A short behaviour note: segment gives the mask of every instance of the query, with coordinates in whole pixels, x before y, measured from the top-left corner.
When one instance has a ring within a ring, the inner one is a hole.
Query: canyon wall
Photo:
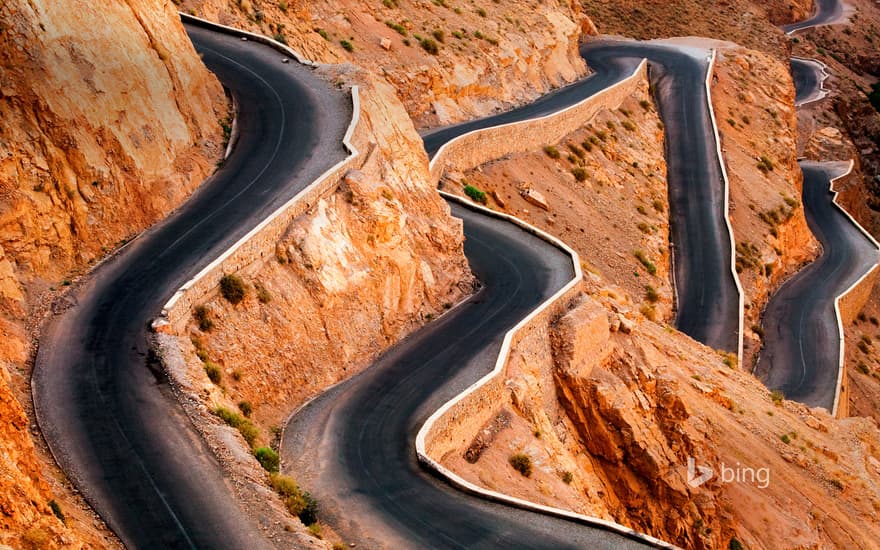
[[[535,6],[521,0],[502,2],[479,0],[460,6],[440,2],[376,1],[358,0],[305,2],[300,0],[286,2],[206,0],[184,0],[180,5],[182,10],[222,23],[241,27],[283,40],[312,60],[329,63],[351,62],[382,76],[395,87],[397,94],[419,127],[442,125],[487,114],[532,100],[552,88],[571,82],[585,74],[586,66],[576,49],[583,31],[591,32],[592,24],[581,14],[579,2],[542,3]]]
[[[31,352],[29,328],[36,325],[54,291],[116,246],[174,209],[213,169],[222,152],[223,136],[219,121],[228,115],[222,88],[202,64],[187,37],[172,4],[116,0],[93,5],[67,1],[15,0],[0,5],[0,167],[0,398],[0,413],[5,427],[0,442],[2,455],[0,543],[19,548],[42,548],[114,545],[107,532],[94,533],[95,520],[80,499],[71,494],[44,450],[33,445],[30,424],[20,403],[29,404],[27,360]]]

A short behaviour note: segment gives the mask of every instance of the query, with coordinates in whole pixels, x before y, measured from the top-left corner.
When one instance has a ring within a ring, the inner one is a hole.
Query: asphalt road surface
[[[454,205],[452,214],[465,220],[465,250],[472,268],[484,286],[474,297],[395,346],[365,371],[326,392],[295,415],[285,429],[282,450],[285,471],[290,471],[319,500],[322,514],[344,538],[367,548],[631,548],[644,546],[614,533],[493,503],[463,493],[432,476],[418,464],[415,451],[415,435],[430,414],[484,373],[486,364],[493,364],[501,346],[500,336],[571,279],[573,272],[569,256],[517,227]]]
[[[814,0],[815,9],[815,13],[812,17],[801,22],[785,25],[781,27],[784,32],[790,34],[813,27],[832,24],[836,23],[842,20],[844,14],[843,9],[843,4],[838,0]]]
[[[677,291],[676,327],[681,331],[714,348],[737,352],[739,339],[739,296],[731,270],[730,237],[726,226],[723,184],[708,112],[705,88],[707,63],[666,45],[597,39],[582,46],[581,53],[594,72],[592,76],[548,95],[531,104],[497,115],[429,132],[423,136],[427,152],[432,155],[448,140],[473,130],[545,115],[572,105],[630,74],[643,58],[649,58],[651,79],[655,87],[661,115],[665,123],[670,211],[670,227],[675,269],[673,274]]]
[[[571,266],[560,252],[511,225],[455,207],[453,213],[465,220],[465,253],[484,287],[477,296],[390,350],[365,372],[328,391],[296,414],[286,427],[282,452],[285,468],[320,500],[325,517],[347,538],[369,546],[450,548],[493,547],[619,547],[628,542],[622,536],[493,504],[465,495],[434,479],[417,464],[414,448],[415,433],[430,414],[492,368],[505,332],[571,278]],[[630,74],[644,56],[650,58],[669,140],[669,174],[674,202],[672,214],[678,233],[680,316],[692,335],[699,335],[716,348],[737,349],[738,298],[729,265],[729,240],[724,222],[722,184],[706,107],[705,86],[706,62],[666,47],[605,41],[586,46],[581,51],[597,74],[521,109],[424,135],[427,150],[435,153],[446,140],[474,129],[539,116],[564,108]]]
[[[258,530],[238,508],[214,458],[173,397],[160,368],[148,358],[148,323],[177,288],[294,194],[347,154],[340,144],[351,115],[350,100],[295,63],[281,64],[281,55],[269,47],[189,26],[190,36],[209,67],[238,98],[240,138],[229,160],[179,211],[129,244],[118,256],[101,266],[72,296],[75,305],[49,323],[40,342],[33,379],[36,416],[50,448],[69,477],[127,546],[134,548],[259,548],[267,545]]]
[[[795,106],[801,106],[805,104],[819,100],[825,97],[826,93],[823,87],[824,80],[828,77],[823,65],[819,62],[814,60],[798,58],[791,58],[790,63],[790,67],[796,93],[795,102]]]
[[[755,372],[769,388],[780,390],[788,399],[831,410],[837,386],[840,345],[834,300],[880,260],[880,254],[876,248],[832,202],[833,194],[830,190],[830,179],[846,170],[848,163],[814,163],[804,161],[801,165],[804,176],[803,202],[808,225],[823,247],[823,253],[819,258],[786,282],[771,298],[764,313],[764,345]]]

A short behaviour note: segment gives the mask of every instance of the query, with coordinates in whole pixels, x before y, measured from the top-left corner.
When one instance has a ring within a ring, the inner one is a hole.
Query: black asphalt
[[[814,0],[814,15],[808,19],[803,21],[782,26],[781,28],[785,33],[790,34],[816,26],[832,24],[837,22],[843,17],[843,6],[840,0]]]
[[[258,530],[237,507],[215,459],[180,408],[159,367],[148,358],[148,324],[179,286],[318,175],[346,156],[340,142],[351,115],[350,99],[296,64],[281,64],[281,55],[267,47],[193,27],[187,29],[207,65],[238,98],[240,142],[227,162],[179,211],[129,244],[118,256],[101,266],[71,297],[76,305],[49,323],[41,339],[33,377],[33,390],[38,422],[51,449],[66,473],[127,546],[134,548],[258,548],[266,545]]]
[[[769,388],[779,390],[789,399],[831,410],[837,386],[840,345],[834,299],[875,265],[880,257],[876,248],[832,202],[833,194],[830,190],[830,179],[845,170],[844,163],[821,163],[801,162],[804,178],[803,203],[809,227],[822,245],[824,251],[820,257],[785,283],[771,298],[764,313],[764,345],[755,372]]]
[[[501,343],[500,336],[570,280],[574,273],[569,256],[515,226],[454,205],[452,214],[465,220],[465,250],[474,272],[485,286],[471,299],[394,347],[363,373],[322,394],[294,416],[285,429],[282,450],[285,466],[320,502],[323,515],[346,539],[366,548],[627,548],[643,546],[617,534],[492,503],[461,493],[428,473],[416,462],[415,435],[430,414],[484,373],[487,364],[493,364]]]
[[[795,58],[791,58],[790,63],[791,73],[796,92],[795,103],[798,106],[823,98],[823,84],[825,77],[825,72],[822,64],[814,60]]]
[[[730,236],[726,225],[723,183],[708,112],[705,84],[707,64],[670,47],[636,42],[597,40],[581,46],[581,53],[595,73],[590,77],[543,97],[534,103],[502,114],[429,132],[423,136],[427,150],[431,156],[448,140],[473,130],[546,115],[576,103],[626,76],[644,58],[649,59],[651,75],[665,128],[670,211],[670,240],[673,244],[675,285],[677,292],[676,327],[691,337],[714,348],[737,352],[739,339],[739,296],[731,269]]]

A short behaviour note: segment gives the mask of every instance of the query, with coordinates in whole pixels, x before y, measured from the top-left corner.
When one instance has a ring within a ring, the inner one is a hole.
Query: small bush
[[[203,332],[208,332],[214,327],[214,323],[211,318],[209,309],[203,305],[199,305],[194,310],[194,317],[198,324],[199,330]]]
[[[401,24],[389,20],[385,22],[388,27],[394,30],[399,34],[406,37],[408,33],[405,27]]]
[[[204,369],[210,381],[215,384],[219,385],[222,379],[222,371],[220,367],[216,364],[210,361],[206,361],[204,364]]]
[[[863,362],[859,362],[857,366],[857,369],[863,374],[869,374],[869,369],[867,365]]]
[[[624,120],[621,124],[627,131],[635,131],[636,127],[636,125],[632,122],[628,120]]]
[[[422,38],[419,42],[421,47],[427,52],[432,55],[438,55],[439,51],[439,47],[436,41],[432,39],[428,38]]]
[[[572,483],[573,479],[573,474],[569,471],[564,471],[561,476],[562,481],[566,484],[568,484]]]
[[[649,111],[651,106],[651,103],[647,100],[641,100],[640,99],[639,104],[645,111]]]
[[[593,145],[590,141],[586,140],[585,140],[581,145],[585,151],[589,152],[592,151]]]
[[[248,401],[240,401],[238,404],[239,409],[245,417],[250,417],[253,411],[252,404]]]
[[[781,405],[784,399],[784,395],[781,391],[777,390],[773,390],[771,393],[771,398],[772,402],[776,405]]]
[[[348,40],[344,39],[340,41],[340,44],[343,48],[344,49],[349,52],[353,52],[354,51],[354,47],[352,43]]]
[[[556,147],[547,145],[543,149],[546,155],[553,159],[559,159],[561,155]]]
[[[220,280],[220,287],[221,295],[228,301],[234,305],[239,303],[246,297],[246,287],[244,282],[239,276],[232,274],[227,274]]]
[[[791,441],[791,439],[789,435],[787,434],[782,434],[780,437],[781,441],[786,444],[789,444]]]
[[[259,434],[258,430],[254,424],[228,408],[220,406],[214,410],[214,414],[222,420],[228,425],[238,430],[249,446],[253,446]]]
[[[432,32],[432,35],[437,42],[441,43],[445,43],[445,35],[444,31],[440,29],[437,29]]]
[[[757,166],[762,172],[767,173],[773,171],[775,167],[773,163],[769,158],[765,156],[761,156],[757,165]]]
[[[642,251],[638,250],[633,254],[645,268],[649,274],[654,275],[656,274],[657,270],[656,266],[652,263]]]
[[[532,470],[532,463],[530,457],[523,453],[518,453],[511,456],[509,460],[512,467],[522,475],[525,477],[530,477]]]
[[[481,17],[486,17],[487,15],[487,14],[486,10],[482,8],[478,8],[476,11],[477,14]]]
[[[308,530],[311,535],[318,539],[322,539],[322,532],[320,524],[316,522],[308,525]]]
[[[652,206],[655,211],[659,213],[660,213],[664,212],[665,208],[664,204],[661,200],[657,199],[656,199],[652,201]]]
[[[315,29],[314,29],[316,33],[320,35],[324,40],[329,41],[330,41],[330,37],[326,30],[325,30],[321,28],[317,28]]]
[[[580,167],[576,167],[571,170],[573,175],[578,182],[585,182],[588,176],[587,172],[584,168]]]
[[[464,189],[465,194],[474,201],[479,203],[486,204],[487,200],[487,196],[485,192],[475,187],[470,185],[466,185]]]
[[[758,324],[754,324],[751,326],[751,330],[758,336],[763,339],[764,335],[764,330],[762,326]]]
[[[645,295],[647,300],[652,303],[656,303],[660,298],[659,294],[655,288],[650,285],[645,285]]]
[[[256,284],[255,288],[257,292],[257,297],[260,302],[264,304],[271,302],[272,298],[271,293],[265,287],[260,284]]]
[[[260,447],[254,450],[254,456],[265,470],[271,473],[278,472],[280,461],[279,455],[272,449],[268,447]]]

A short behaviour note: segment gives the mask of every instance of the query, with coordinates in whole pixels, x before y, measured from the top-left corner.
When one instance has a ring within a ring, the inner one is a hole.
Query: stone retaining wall
[[[629,96],[635,92],[640,84],[647,81],[647,61],[643,60],[632,75],[564,110],[542,117],[473,131],[462,135],[445,144],[432,158],[430,166],[432,179],[436,184],[446,170],[463,172],[513,153],[523,153],[538,150],[548,143],[556,143],[569,134],[583,127],[602,109],[615,109]]]

